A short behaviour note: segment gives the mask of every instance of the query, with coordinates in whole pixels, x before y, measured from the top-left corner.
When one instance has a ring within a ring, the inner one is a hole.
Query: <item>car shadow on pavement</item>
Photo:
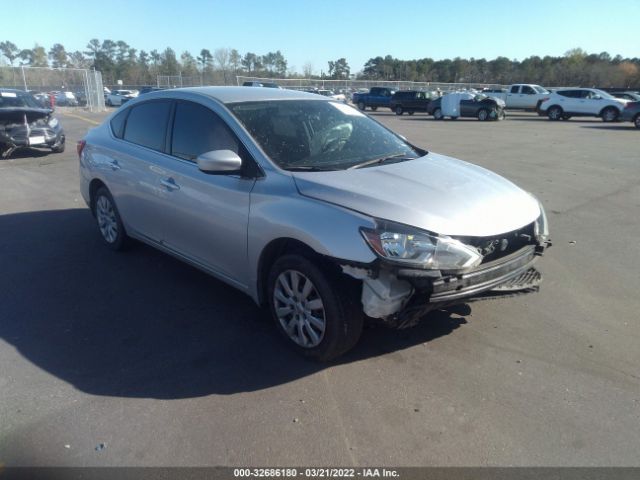
[[[85,209],[72,209],[0,215],[0,258],[3,270],[0,279],[0,338],[12,346],[31,363],[83,391],[95,395],[172,399],[258,390],[289,382],[327,368],[331,365],[305,360],[288,348],[264,311],[256,306],[248,296],[173,258],[144,245],[136,244],[126,253],[112,252],[102,244],[89,211]],[[339,360],[342,364],[405,349],[448,334],[466,322],[461,313],[434,312],[413,329],[398,331],[381,327],[365,329],[360,345]],[[19,365],[13,363],[11,375],[20,375]]]
[[[584,125],[580,127],[582,128],[598,129],[605,130],[614,130],[625,131],[636,132],[639,130],[630,122],[622,125],[620,124],[616,124]]]
[[[45,157],[49,155],[55,155],[55,153],[52,153],[51,150],[42,150],[31,148],[20,148],[12,153],[8,158],[4,158],[0,157],[0,160],[10,160],[26,158],[38,158]]]

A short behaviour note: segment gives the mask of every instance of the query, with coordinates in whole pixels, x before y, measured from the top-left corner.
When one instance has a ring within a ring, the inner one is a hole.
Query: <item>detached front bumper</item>
[[[511,281],[530,270],[537,259],[534,246],[528,246],[508,256],[480,266],[476,269],[467,273],[446,276],[432,281],[429,297],[429,303],[448,302],[465,298],[471,297]]]
[[[390,268],[385,264],[379,265],[378,271],[371,276],[372,270],[342,266],[345,273],[363,280],[362,302],[364,311],[368,316],[380,319],[392,326],[403,328],[416,324],[423,315],[432,310],[460,303],[487,298],[494,298],[537,291],[542,280],[542,276],[534,267],[538,256],[542,254],[544,246],[528,245],[508,255],[490,262],[485,263],[470,271],[463,273],[450,273],[425,270],[401,268]]]

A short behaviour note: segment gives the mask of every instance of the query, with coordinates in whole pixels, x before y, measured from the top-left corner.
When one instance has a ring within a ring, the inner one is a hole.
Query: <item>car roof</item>
[[[153,98],[171,98],[178,92],[192,93],[209,97],[224,104],[241,102],[256,101],[283,100],[307,100],[311,99],[316,100],[324,98],[310,93],[285,89],[236,87],[226,86],[219,87],[190,87],[174,89],[170,89],[153,92],[149,95],[153,94]]]
[[[7,88],[1,88],[0,86],[0,91],[4,92],[17,93],[21,93],[25,94],[26,93],[30,93],[23,90]]]

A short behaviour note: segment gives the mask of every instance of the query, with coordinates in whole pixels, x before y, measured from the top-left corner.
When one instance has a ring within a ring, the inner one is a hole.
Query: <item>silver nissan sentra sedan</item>
[[[486,296],[496,296],[536,290],[542,276],[532,267],[549,243],[547,219],[539,201],[504,178],[475,165],[423,150],[352,107],[318,95],[279,89],[231,87],[203,87],[153,92],[128,102],[78,143],[81,192],[92,212],[105,245],[118,251],[133,238],[164,251],[247,293],[256,303],[269,307],[278,329],[301,354],[320,360],[331,360],[355,346],[367,317],[398,328],[414,325],[427,311]]]

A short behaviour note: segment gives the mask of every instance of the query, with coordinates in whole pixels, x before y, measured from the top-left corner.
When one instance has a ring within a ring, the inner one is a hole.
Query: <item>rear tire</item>
[[[364,315],[357,294],[356,284],[340,274],[322,266],[299,254],[288,254],[277,259],[270,270],[267,283],[268,289],[267,296],[271,313],[278,329],[298,353],[306,357],[321,361],[329,361],[344,353],[356,344],[362,332]]]
[[[357,105],[358,105],[359,110],[364,111],[366,110],[366,106],[364,102],[363,101],[359,101]]]
[[[373,106],[371,107],[370,107],[372,111],[377,111],[377,108],[379,107]]]
[[[489,118],[489,114],[488,110],[484,109],[480,109],[478,112],[477,117],[479,121],[485,121]]]
[[[409,116],[410,114],[410,116],[413,115],[414,115],[415,111],[411,110],[407,112]]]
[[[633,121],[634,124],[636,128],[640,129],[640,114],[639,114],[637,115],[636,115]]]
[[[435,120],[441,120],[444,118],[441,108],[436,108],[433,112],[433,116]]]
[[[129,238],[127,235],[117,208],[112,196],[107,188],[103,186],[96,191],[92,204],[93,210],[101,237],[105,244],[111,249],[115,251],[125,250],[129,243]]]

